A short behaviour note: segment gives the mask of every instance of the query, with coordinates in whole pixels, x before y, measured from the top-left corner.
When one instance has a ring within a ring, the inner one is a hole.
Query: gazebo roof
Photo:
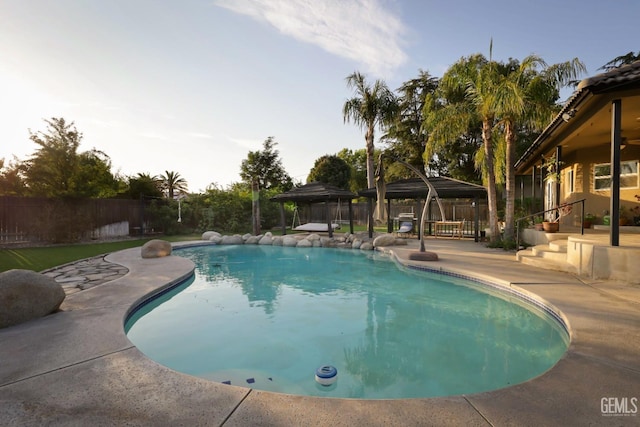
[[[306,203],[346,200],[354,199],[358,196],[350,191],[342,189],[338,187],[324,183],[318,182],[313,182],[290,190],[284,193],[279,194],[269,199],[278,202],[294,201],[295,202],[308,202]]]
[[[452,178],[439,176],[440,177],[429,177],[428,179],[435,189],[439,198],[465,198],[486,197],[486,190],[483,186],[458,180]],[[391,182],[386,184],[386,189],[385,198],[390,199],[417,198],[426,198],[428,194],[428,187],[421,178],[412,178]],[[371,198],[377,198],[376,188],[370,188],[359,192],[360,196]]]

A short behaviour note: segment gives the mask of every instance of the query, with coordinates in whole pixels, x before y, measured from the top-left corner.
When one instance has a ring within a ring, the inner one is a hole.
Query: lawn
[[[38,271],[46,270],[64,264],[79,260],[134,247],[141,246],[152,238],[96,243],[89,243],[41,247],[10,249],[0,249],[0,272],[12,269],[24,269]],[[192,240],[200,240],[201,234],[196,235],[176,236],[164,236],[160,238],[173,242]],[[366,231],[366,226],[354,226],[354,231]],[[271,230],[274,235],[281,235],[280,228]],[[343,226],[341,232],[348,232],[348,225]],[[376,227],[376,231],[384,232],[384,227]]]
[[[12,269],[24,269],[36,271],[40,271],[71,262],[86,258],[139,246],[152,239],[141,239],[107,242],[103,243],[81,244],[70,245],[11,249],[4,249],[0,250],[0,272]],[[191,235],[189,236],[165,236],[161,238],[170,241],[198,240],[201,235]]]

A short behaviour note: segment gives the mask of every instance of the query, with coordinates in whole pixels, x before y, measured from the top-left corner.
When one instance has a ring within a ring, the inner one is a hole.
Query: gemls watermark
[[[638,397],[603,397],[601,400],[601,412],[603,416],[636,416],[638,412]]]

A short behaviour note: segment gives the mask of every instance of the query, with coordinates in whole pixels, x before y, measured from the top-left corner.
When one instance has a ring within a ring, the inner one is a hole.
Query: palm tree
[[[502,76],[497,76],[499,83],[497,87],[497,99],[496,110],[504,129],[505,149],[506,200],[505,215],[505,241],[514,241],[515,223],[515,193],[516,127],[520,125],[540,129],[549,122],[560,107],[555,102],[559,95],[560,88],[570,84],[582,73],[586,71],[586,67],[578,59],[548,66],[543,59],[535,55],[525,57],[522,62],[512,61],[505,66],[501,64],[497,69]],[[543,69],[538,73],[538,66]]]
[[[621,66],[630,64],[639,60],[640,60],[640,50],[637,54],[631,51],[626,54],[617,57],[608,62],[599,69],[606,71],[610,71]]]
[[[173,200],[174,196],[174,193],[185,193],[188,189],[187,182],[184,178],[180,177],[179,173],[171,171],[165,171],[165,174],[160,176],[161,183],[163,191],[167,194],[169,199]]]
[[[365,130],[365,135],[367,162],[367,184],[370,189],[376,184],[374,173],[374,134],[376,126],[380,129],[391,123],[396,114],[397,104],[394,94],[390,91],[384,82],[380,80],[376,80],[373,85],[369,85],[365,80],[364,76],[357,71],[346,78],[348,88],[354,90],[355,96],[344,103],[343,110],[344,122],[353,122]],[[379,195],[376,219],[384,219],[384,198]]]
[[[466,58],[462,58],[450,67],[441,79],[440,88],[443,97],[454,102],[445,102],[438,108],[432,109],[426,113],[425,125],[431,132],[425,151],[425,156],[432,152],[435,146],[446,144],[460,135],[465,133],[476,123],[480,122],[482,130],[483,151],[480,157],[482,161],[481,167],[488,196],[489,222],[491,233],[491,241],[497,240],[499,236],[498,224],[496,180],[494,157],[494,142],[493,129],[496,122],[497,106],[497,63],[488,60],[480,53]],[[426,107],[431,107],[429,102]]]

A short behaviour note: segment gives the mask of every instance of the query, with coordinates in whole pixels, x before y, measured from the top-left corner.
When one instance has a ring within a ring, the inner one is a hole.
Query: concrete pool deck
[[[513,252],[485,248],[484,244],[465,240],[427,239],[427,250],[435,252],[441,257],[436,263],[407,261],[408,255],[419,243],[409,239],[409,246],[389,248],[401,261],[493,280],[534,293],[561,311],[567,317],[573,339],[565,356],[548,372],[525,383],[485,393],[438,398],[393,400],[361,400],[318,398],[278,394],[212,382],[172,371],[148,359],[133,346],[124,333],[123,324],[128,311],[146,295],[188,277],[194,268],[192,262],[178,256],[142,260],[139,247],[107,255],[106,260],[126,267],[130,272],[114,280],[68,295],[58,313],[0,330],[0,426],[47,425],[215,425],[236,426],[259,425],[283,426],[300,425],[518,425],[640,425],[640,395],[640,286],[612,282],[587,280],[565,273],[542,270],[518,263]]]

